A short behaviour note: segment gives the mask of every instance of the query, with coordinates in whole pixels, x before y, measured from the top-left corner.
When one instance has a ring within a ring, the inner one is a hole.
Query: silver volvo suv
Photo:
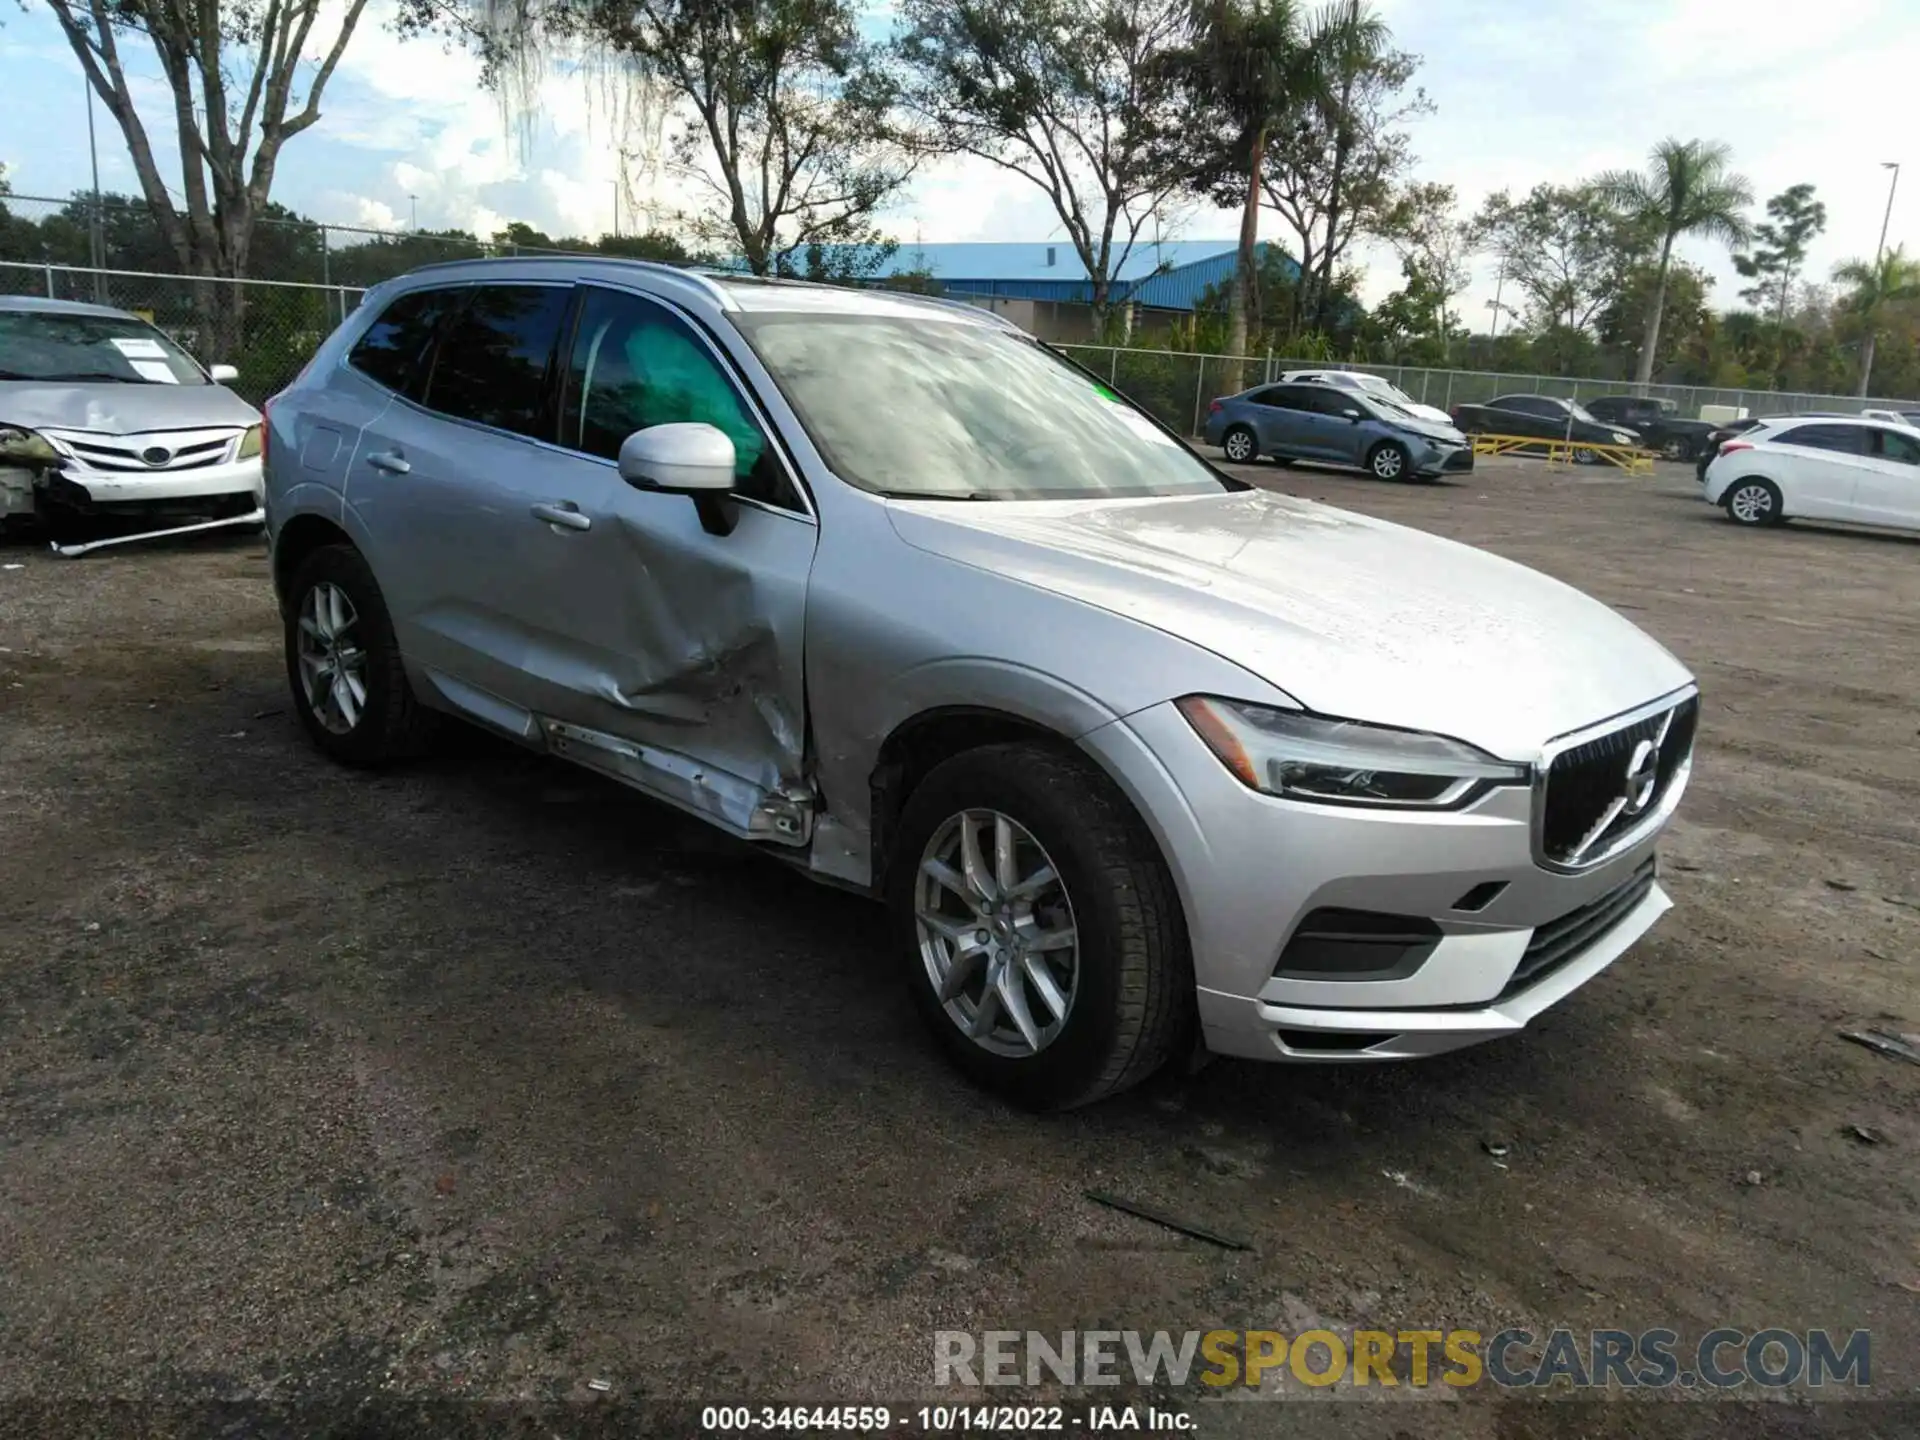
[[[1193,1048],[1263,1060],[1372,1061],[1424,1056],[1513,1032],[1609,966],[1670,907],[1655,875],[1655,842],[1688,781],[1697,711],[1695,683],[1676,658],[1608,607],[1524,567],[1431,535],[1261,491],[1220,472],[1122,396],[987,313],[957,304],[612,261],[548,258],[432,266],[378,287],[267,412],[266,501],[293,702],[315,743],[344,763],[374,766],[417,751],[449,715],[590,768],[695,815],[815,877],[886,901],[903,973],[931,1028],[963,1071],[1026,1105],[1070,1107],[1126,1087]]]

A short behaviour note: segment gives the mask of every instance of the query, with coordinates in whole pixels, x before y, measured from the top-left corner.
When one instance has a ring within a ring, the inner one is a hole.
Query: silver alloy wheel
[[[1065,885],[1043,846],[1021,823],[993,809],[968,809],[950,817],[937,828],[924,848],[913,891],[919,950],[930,981],[950,1020],[976,1044],[996,1055],[1021,1059],[1041,1052],[1059,1036],[1073,1007],[1080,973],[1077,928]]]
[[[352,732],[364,710],[368,693],[365,650],[351,632],[360,619],[345,592],[336,584],[323,581],[311,587],[302,598],[298,622],[297,658],[300,678],[307,703],[320,724],[331,733],[343,735]]]
[[[1394,445],[1385,445],[1376,451],[1373,457],[1372,466],[1373,473],[1378,477],[1384,479],[1395,479],[1401,474],[1404,464],[1404,456]]]
[[[1575,463],[1583,465],[1593,465],[1598,463],[1599,457],[1596,451],[1586,448],[1575,448],[1572,453],[1572,457]]]
[[[1736,520],[1746,524],[1758,524],[1764,522],[1774,508],[1771,495],[1765,487],[1758,484],[1750,483],[1736,488],[1728,498],[1728,508]]]
[[[1237,430],[1227,435],[1223,449],[1228,459],[1237,463],[1243,463],[1253,459],[1255,447],[1252,436],[1243,430]]]

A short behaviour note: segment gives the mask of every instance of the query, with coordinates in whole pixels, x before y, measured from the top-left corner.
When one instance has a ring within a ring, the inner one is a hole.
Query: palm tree
[[[1884,307],[1891,303],[1920,298],[1920,259],[1906,256],[1903,245],[1896,245],[1872,262],[1861,259],[1848,260],[1835,267],[1832,275],[1836,281],[1854,287],[1846,306],[1861,317],[1865,330],[1862,351],[1858,395],[1864,398],[1869,392],[1877,332]]]
[[[1743,211],[1754,202],[1753,190],[1745,177],[1728,171],[1731,151],[1724,143],[1667,138],[1653,148],[1646,172],[1608,171],[1594,182],[1598,191],[1630,221],[1645,225],[1649,237],[1659,235],[1660,245],[1657,278],[1636,373],[1636,384],[1645,386],[1651,379],[1664,307],[1673,245],[1682,235],[1702,235],[1732,244],[1744,243],[1751,231]]]
[[[1390,32],[1357,0],[1334,0],[1308,21],[1295,0],[1193,0],[1189,42],[1179,60],[1196,102],[1197,123],[1217,135],[1241,219],[1235,280],[1228,297],[1227,388],[1239,389],[1239,359],[1248,349],[1248,317],[1254,305],[1257,282],[1257,233],[1262,170],[1271,135],[1309,104],[1327,103],[1328,79],[1342,59],[1383,46]]]

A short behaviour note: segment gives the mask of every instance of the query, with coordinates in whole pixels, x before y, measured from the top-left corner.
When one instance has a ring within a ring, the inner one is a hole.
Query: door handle
[[[410,471],[410,464],[398,451],[369,454],[367,463],[377,469],[395,475],[404,475]]]
[[[530,513],[536,519],[549,524],[576,531],[585,531],[591,528],[591,519],[570,502],[536,503],[530,507]]]

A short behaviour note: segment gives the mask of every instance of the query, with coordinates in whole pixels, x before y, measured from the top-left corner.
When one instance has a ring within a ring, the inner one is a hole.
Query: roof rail
[[[678,265],[629,257],[602,255],[588,252],[510,256],[479,256],[429,262],[406,270],[405,275],[451,268],[542,263],[579,265],[585,263],[631,268],[694,281],[707,290],[711,298],[724,303],[728,298],[723,288],[712,279],[709,268]]]

